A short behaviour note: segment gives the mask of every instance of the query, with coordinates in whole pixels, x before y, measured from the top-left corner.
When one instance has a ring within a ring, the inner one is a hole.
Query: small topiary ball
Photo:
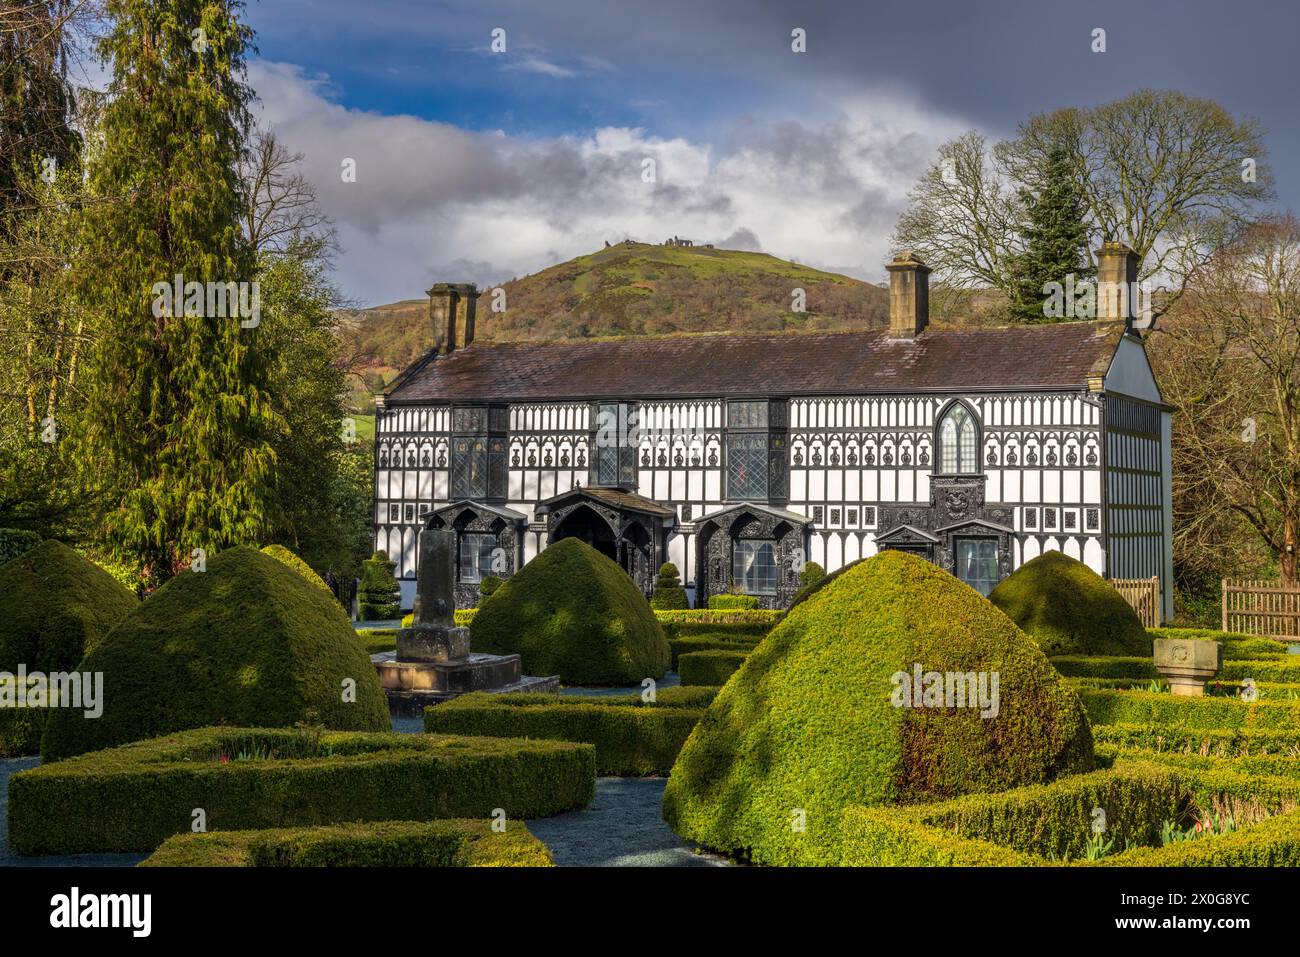
[[[613,561],[574,537],[553,543],[501,585],[492,598],[479,608],[471,624],[471,648],[476,652],[495,654],[521,654],[523,671],[536,675],[559,675],[564,683],[584,685],[635,685],[646,677],[661,678],[668,668],[671,650],[649,604],[630,577]]]
[[[990,600],[1038,643],[1047,655],[1120,656],[1147,656],[1152,654],[1152,640],[1135,611],[1114,587],[1085,564],[1057,551],[1049,551],[1023,565],[997,586],[989,596]]]
[[[500,587],[503,583],[503,579],[497,576],[489,575],[482,578],[479,587],[479,594],[485,599],[492,596]]]
[[[660,566],[651,599],[651,605],[653,609],[672,610],[688,609],[689,605],[685,591],[681,584],[678,568],[674,563],[668,562]]]

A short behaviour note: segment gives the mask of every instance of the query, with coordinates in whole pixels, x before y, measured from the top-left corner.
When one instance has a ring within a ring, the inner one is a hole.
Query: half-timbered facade
[[[442,284],[429,291],[437,346],[377,398],[375,544],[396,560],[405,593],[413,589],[420,528],[454,527],[460,535],[460,605],[473,605],[484,575],[508,576],[553,541],[577,535],[615,560],[649,593],[657,566],[673,560],[700,605],[711,594],[737,590],[756,595],[767,608],[789,603],[805,560],[832,570],[887,547],[917,552],[986,593],[1015,567],[1047,550],[1062,550],[1109,577],[1161,577],[1166,618],[1171,609],[1170,420],[1138,334],[1120,314],[1098,322],[944,330],[927,329],[927,268],[906,256],[891,263],[891,328],[847,333],[705,335],[534,343],[473,343],[476,289]]]

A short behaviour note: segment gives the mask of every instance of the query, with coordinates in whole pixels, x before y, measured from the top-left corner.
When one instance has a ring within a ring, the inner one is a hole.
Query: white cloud
[[[751,245],[759,237],[769,253],[874,279],[882,275],[890,231],[907,192],[940,143],[969,126],[891,94],[840,104],[836,116],[822,120],[744,120],[719,134],[717,143],[661,138],[637,128],[599,128],[582,135],[529,139],[494,132],[476,132],[408,115],[386,115],[341,107],[327,78],[309,76],[293,65],[259,61],[250,66],[250,80],[260,96],[262,119],[274,127],[289,148],[305,154],[304,171],[318,186],[324,208],[336,221],[344,251],[336,263],[343,292],[367,304],[417,297],[434,281],[502,281],[629,237],[656,242],[675,234],[706,242],[733,235]],[[340,172],[344,158],[356,160],[357,182],[342,183]],[[655,160],[655,182],[643,181],[644,159]]]

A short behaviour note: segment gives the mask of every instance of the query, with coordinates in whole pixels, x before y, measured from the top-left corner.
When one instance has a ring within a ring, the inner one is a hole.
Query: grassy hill
[[[479,299],[476,334],[479,340],[514,341],[713,331],[778,331],[856,329],[886,326],[888,319],[888,292],[881,287],[756,252],[629,243],[615,245],[504,283],[506,310],[494,313],[491,289]],[[419,298],[361,310],[347,316],[343,330],[352,351],[366,355],[367,393],[383,385],[433,344],[427,301]],[[804,289],[807,311],[797,314],[791,307],[795,288]]]

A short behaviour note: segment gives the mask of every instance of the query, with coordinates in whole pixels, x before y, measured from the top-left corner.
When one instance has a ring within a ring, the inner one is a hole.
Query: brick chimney
[[[920,335],[928,325],[928,276],[931,271],[911,252],[900,252],[886,267],[890,277],[890,316],[889,337],[893,339],[912,339]]]
[[[1096,312],[1098,320],[1124,320],[1131,325],[1137,304],[1132,299],[1138,277],[1138,255],[1124,243],[1107,241],[1096,251],[1097,269],[1097,295]]]
[[[429,314],[439,355],[445,355],[468,346],[474,341],[476,304],[480,294],[474,283],[437,283],[429,291]]]

